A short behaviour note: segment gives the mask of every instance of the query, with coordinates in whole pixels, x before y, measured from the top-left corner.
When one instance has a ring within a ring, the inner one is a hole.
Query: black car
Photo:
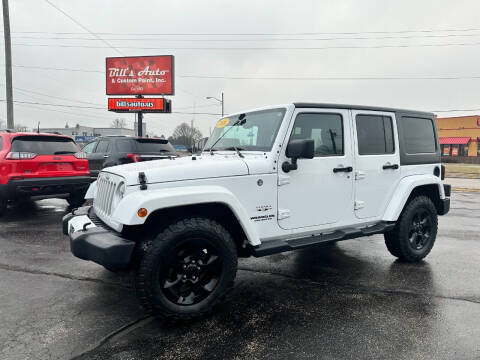
[[[166,159],[177,156],[174,148],[166,139],[150,138],[143,138],[123,136],[106,136],[98,138],[84,146],[82,150],[87,154],[91,177],[97,177],[99,172],[104,168],[112,166],[136,162],[162,159]]]

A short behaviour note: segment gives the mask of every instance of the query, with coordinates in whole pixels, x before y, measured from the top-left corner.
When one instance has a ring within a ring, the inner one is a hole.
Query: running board
[[[287,240],[275,240],[265,241],[260,245],[252,248],[252,254],[256,257],[260,257],[282,252],[304,248],[324,243],[344,240],[388,232],[395,226],[395,222],[380,222],[376,224],[368,227],[359,229],[353,228],[347,228],[328,233],[324,233],[317,235],[313,235],[306,237]]]

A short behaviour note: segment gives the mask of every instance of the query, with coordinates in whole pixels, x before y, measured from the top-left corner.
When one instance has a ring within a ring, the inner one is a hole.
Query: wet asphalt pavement
[[[426,260],[418,264],[400,264],[386,250],[382,236],[373,236],[265,258],[240,260],[236,285],[227,302],[219,306],[211,316],[188,323],[169,323],[146,316],[137,304],[129,274],[113,274],[94,264],[74,258],[70,253],[67,238],[61,234],[60,219],[68,209],[64,200],[45,200],[12,207],[0,221],[0,359],[67,359],[77,357],[83,359],[334,359],[342,358],[397,359],[480,359],[480,193],[453,193],[451,213],[440,219],[437,242]]]

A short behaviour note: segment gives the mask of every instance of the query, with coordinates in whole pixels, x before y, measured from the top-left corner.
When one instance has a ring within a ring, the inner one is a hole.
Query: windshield
[[[260,151],[270,151],[272,147],[286,110],[282,108],[280,109],[272,109],[255,112],[245,113],[245,122],[241,125],[233,126],[238,120],[240,115],[224,118],[218,121],[212,134],[205,145],[204,151],[211,151],[211,146],[214,144],[213,150],[231,150],[236,147],[241,150]],[[215,145],[215,143],[224,133],[225,135]]]

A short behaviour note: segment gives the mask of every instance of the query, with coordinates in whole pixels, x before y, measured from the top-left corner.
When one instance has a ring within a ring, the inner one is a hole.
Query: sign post
[[[144,98],[144,95],[174,95],[174,59],[173,55],[156,56],[118,57],[106,58],[106,95],[132,95],[137,98],[108,98],[108,110],[116,112],[134,112],[138,114],[137,121],[137,133],[139,137],[143,136],[143,112],[171,113],[171,101],[163,98]]]
[[[142,111],[139,111],[137,117],[137,135],[138,137],[142,137],[143,135],[143,115]],[[137,95],[138,100],[144,97],[141,95]]]

